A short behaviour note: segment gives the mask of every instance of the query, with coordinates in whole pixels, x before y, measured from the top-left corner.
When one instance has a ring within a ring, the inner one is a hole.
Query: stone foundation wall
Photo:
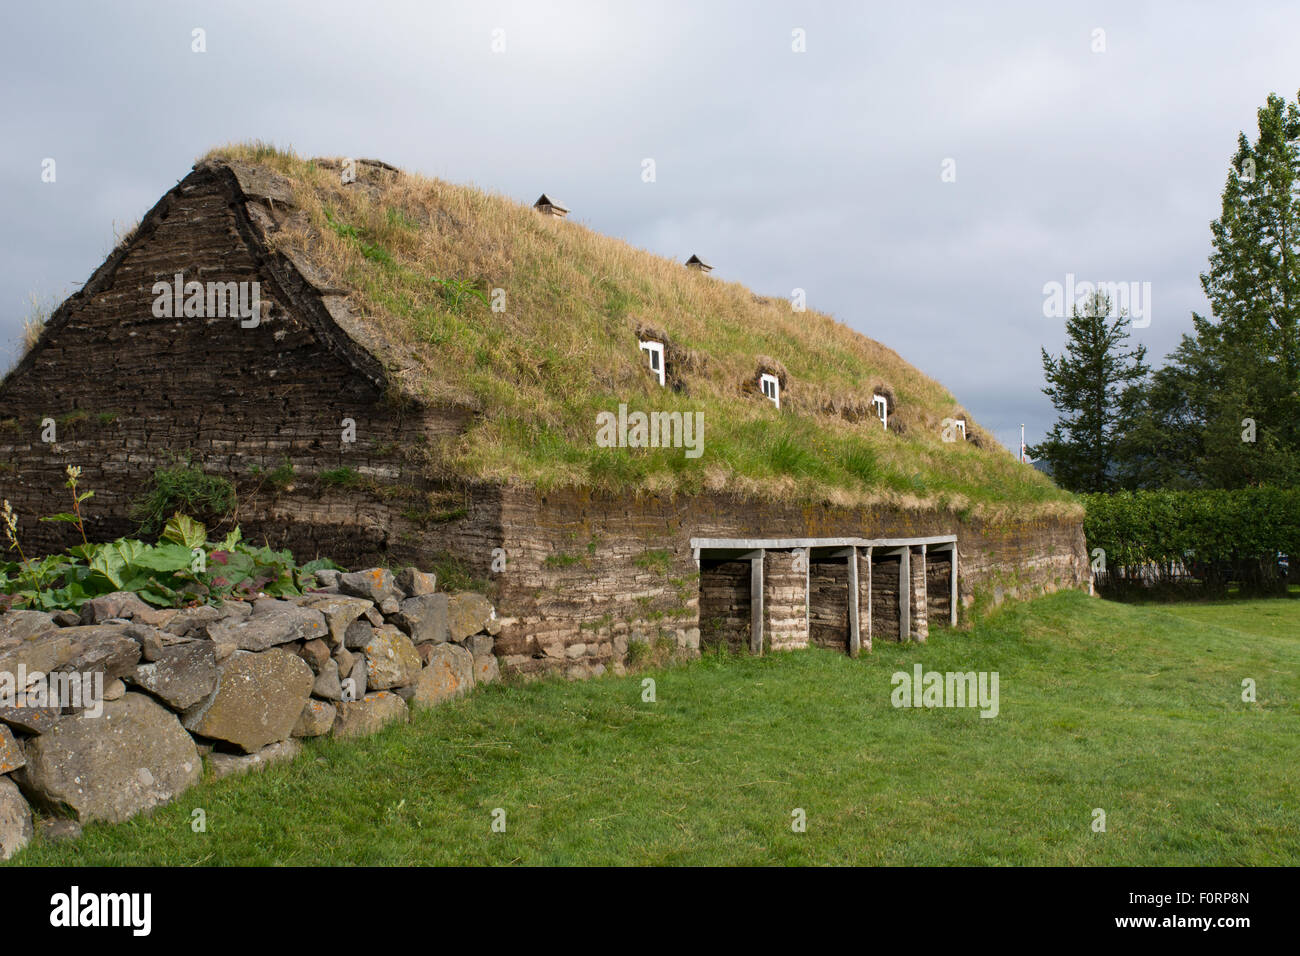
[[[437,592],[434,577],[408,568],[396,576],[379,568],[353,573],[319,572],[320,588],[296,597],[171,610],[153,608],[128,591],[104,595],[71,612],[8,611],[0,620],[0,852],[0,859],[15,853],[32,835],[31,803],[56,819],[121,821],[174,798],[201,778],[204,759],[214,778],[293,758],[303,737],[356,737],[408,718],[409,708],[435,705],[500,677],[493,636],[500,623],[491,604],[480,594]]]

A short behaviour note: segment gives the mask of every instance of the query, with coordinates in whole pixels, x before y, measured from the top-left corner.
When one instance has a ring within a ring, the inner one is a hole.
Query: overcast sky
[[[1011,449],[1022,423],[1036,441],[1055,418],[1042,389],[1040,348],[1061,349],[1064,321],[1043,316],[1044,284],[1067,279],[1151,283],[1150,325],[1134,334],[1162,359],[1205,307],[1198,280],[1238,131],[1255,134],[1255,113],[1272,91],[1293,100],[1300,85],[1300,3],[1086,3],[935,4],[631,2],[617,3],[285,3],[27,3],[7,10],[0,38],[0,193],[6,226],[0,233],[0,332],[12,357],[31,295],[57,303],[86,280],[114,244],[113,230],[133,223],[213,145],[257,138],[310,155],[365,156],[531,201],[544,190],[564,200],[584,224],[669,257],[703,256],[721,276],[777,297],[805,288],[809,303],[888,345],[941,382]],[[56,159],[56,182],[40,180],[45,158]],[[194,29],[205,31],[206,53],[192,52]],[[641,179],[646,158],[655,160],[656,182]]]

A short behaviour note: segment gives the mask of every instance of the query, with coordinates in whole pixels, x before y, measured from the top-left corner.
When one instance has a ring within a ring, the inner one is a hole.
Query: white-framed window
[[[877,394],[873,394],[873,403],[877,416],[881,421],[883,427],[887,429],[888,417],[888,404],[887,400],[884,396]]]
[[[648,353],[650,369],[656,376],[660,385],[665,386],[664,346],[661,342],[649,341],[640,341],[640,348]]]
[[[779,410],[780,406],[780,387],[779,380],[775,375],[768,373],[762,373],[760,376],[760,386],[763,393]]]
[[[966,440],[966,424],[964,419],[957,419],[955,422],[956,431],[960,434],[962,442]]]

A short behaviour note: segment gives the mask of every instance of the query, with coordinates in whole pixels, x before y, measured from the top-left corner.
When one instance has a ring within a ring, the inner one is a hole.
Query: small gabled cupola
[[[570,210],[557,201],[549,197],[547,194],[543,193],[534,204],[534,208],[543,215],[551,216],[557,218],[565,218]]]
[[[687,268],[706,274],[712,271],[713,266],[701,259],[698,255],[692,254],[685,264]]]

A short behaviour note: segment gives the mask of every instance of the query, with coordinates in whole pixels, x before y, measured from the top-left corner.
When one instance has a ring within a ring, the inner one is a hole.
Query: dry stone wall
[[[501,622],[483,594],[438,592],[434,576],[409,567],[398,574],[374,568],[352,573],[318,571],[319,587],[300,596],[170,610],[153,608],[128,591],[100,596],[73,612],[8,611],[0,617],[0,856],[10,856],[33,837],[32,804],[55,819],[120,821],[173,799],[201,779],[204,760],[216,778],[295,757],[303,737],[358,737],[407,719],[411,708],[435,705],[500,677],[493,641]]]

